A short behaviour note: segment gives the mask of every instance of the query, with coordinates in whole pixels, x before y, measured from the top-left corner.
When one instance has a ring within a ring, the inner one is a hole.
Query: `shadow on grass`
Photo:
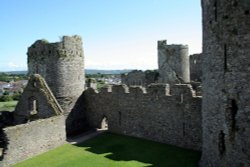
[[[173,146],[168,145],[150,141],[126,136],[118,135],[106,133],[95,138],[76,145],[76,146],[81,147],[87,147],[86,151],[88,151],[96,154],[100,154],[109,153],[105,157],[115,161],[136,161],[144,163],[151,164],[150,167],[194,167],[198,166],[198,162],[200,158],[200,152],[180,148]]]

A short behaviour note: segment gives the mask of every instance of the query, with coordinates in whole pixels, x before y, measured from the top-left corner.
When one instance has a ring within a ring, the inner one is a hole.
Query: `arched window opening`
[[[108,121],[107,117],[104,116],[101,122],[100,130],[108,130]]]

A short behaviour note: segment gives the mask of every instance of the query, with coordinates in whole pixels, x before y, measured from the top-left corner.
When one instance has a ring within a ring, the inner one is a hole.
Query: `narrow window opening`
[[[117,112],[119,113],[119,124],[121,127],[121,112]]]
[[[214,2],[214,16],[216,22],[217,20],[217,0]]]
[[[227,60],[227,46],[228,45],[224,44],[224,70],[225,72],[228,71]]]
[[[248,11],[247,9],[244,13],[245,15],[249,15],[250,13],[249,9]]]
[[[36,98],[34,97],[30,97],[29,100],[29,105],[28,109],[29,107],[29,112],[30,116],[35,115],[38,113],[38,102]]]
[[[232,131],[234,132],[236,129],[236,116],[238,109],[238,107],[235,99],[232,99],[231,102],[231,116],[232,122],[231,127],[232,125]]]
[[[219,152],[220,156],[223,156],[226,149],[225,144],[225,135],[223,131],[220,131],[219,136],[218,135],[219,140],[218,144]]]
[[[185,123],[183,123],[183,136],[185,136]]]
[[[229,99],[227,105],[225,116],[226,116],[227,125],[229,130],[229,136],[231,141],[233,141],[235,136],[235,132],[237,131],[236,124],[236,117],[238,110],[238,108],[237,103],[235,99]]]
[[[180,103],[183,103],[184,99],[183,94],[181,94],[180,99]]]

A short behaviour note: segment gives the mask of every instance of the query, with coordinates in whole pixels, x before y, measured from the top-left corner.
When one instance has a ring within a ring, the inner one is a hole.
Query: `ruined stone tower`
[[[28,48],[28,74],[39,74],[44,77],[48,85],[52,91],[57,100],[61,106],[65,113],[69,112],[73,106],[75,102],[80,95],[84,89],[85,76],[84,71],[84,58],[81,37],[77,36],[73,36],[71,37],[67,36],[63,36],[60,42],[53,43],[49,43],[45,40],[38,40]]]
[[[202,66],[201,59],[202,55],[201,53],[199,54],[194,54],[190,55],[189,60],[190,58],[190,80],[192,81],[201,82],[202,73],[202,69],[201,64]]]
[[[201,166],[208,167],[246,167],[250,165],[250,90],[250,29],[250,0],[202,0],[203,16],[203,53],[202,57],[203,67],[203,102],[202,106],[203,126],[203,142]]]
[[[179,83],[186,83],[190,82],[190,78],[189,59],[188,46],[186,45],[167,45],[166,40],[162,40],[164,41],[158,41],[158,62],[159,76],[160,74],[159,81],[161,83],[168,83],[172,84]]]

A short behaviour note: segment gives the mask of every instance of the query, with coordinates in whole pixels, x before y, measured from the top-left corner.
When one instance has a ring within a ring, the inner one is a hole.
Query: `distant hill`
[[[118,74],[127,73],[133,70],[133,69],[116,70],[106,70],[90,69],[86,69],[85,72],[87,74],[99,74],[97,73],[104,74]],[[1,73],[14,74],[27,74],[27,71],[11,71],[7,72],[3,72]]]
[[[96,74],[100,73],[101,74],[118,74],[127,73],[131,71],[132,71],[132,69],[118,70],[103,70],[91,69],[87,69],[85,70],[86,74]]]
[[[3,71],[5,72],[0,72],[0,73],[13,74],[18,74],[16,75],[21,74],[27,74],[27,71],[6,71],[8,72]]]

